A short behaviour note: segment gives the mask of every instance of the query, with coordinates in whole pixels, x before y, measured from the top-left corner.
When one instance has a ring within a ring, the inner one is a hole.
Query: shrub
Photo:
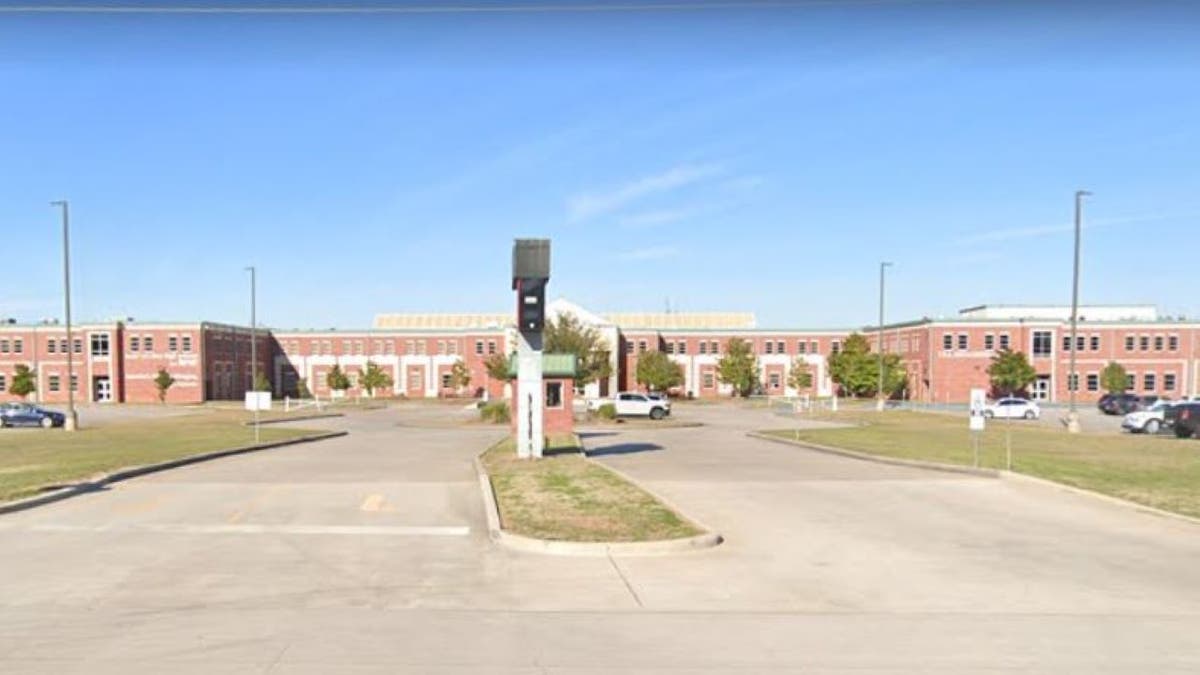
[[[617,417],[615,404],[611,403],[607,403],[600,405],[596,412],[600,418],[610,420],[614,419]]]
[[[487,403],[480,408],[480,416],[483,421],[499,424],[509,422],[511,417],[509,406],[507,401],[501,400]]]

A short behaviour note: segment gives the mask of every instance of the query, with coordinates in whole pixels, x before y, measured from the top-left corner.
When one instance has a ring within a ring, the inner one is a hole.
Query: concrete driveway
[[[0,519],[0,672],[9,673],[746,673],[1197,672],[1200,668],[1199,528],[1054,490],[862,462],[746,438],[743,431],[782,423],[765,411],[719,406],[684,406],[678,414],[706,422],[703,428],[598,430],[586,440],[597,459],[622,469],[728,537],[717,550],[660,558],[559,558],[509,552],[488,543],[471,458],[504,430],[455,426],[426,407],[403,407],[301,424],[350,428],[348,437],[204,464],[120,484],[106,491]]]

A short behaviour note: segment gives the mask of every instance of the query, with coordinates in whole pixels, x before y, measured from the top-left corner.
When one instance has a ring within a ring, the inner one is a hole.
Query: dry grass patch
[[[641,489],[583,455],[577,437],[571,436],[551,437],[545,458],[538,460],[517,460],[512,439],[502,442],[485,452],[482,459],[495,492],[503,529],[513,533],[547,540],[594,542],[629,542],[674,539],[699,535],[702,531]]]
[[[1200,516],[1200,442],[1176,439],[1172,436],[1090,434],[1068,435],[1064,430],[1021,422],[990,421],[980,437],[979,466],[1002,469],[1006,464],[1006,433],[1011,433],[1013,470],[1192,516]],[[772,430],[768,434],[884,456],[971,465],[974,461],[966,417],[903,411],[871,412],[836,414],[827,418],[860,425],[848,428]]]
[[[207,452],[254,444],[254,429],[243,425],[249,414],[244,411],[205,409],[192,414],[167,417],[123,420],[105,426],[85,427],[71,434],[62,430],[22,429],[0,429],[0,502],[28,496],[50,486],[77,482],[101,473],[109,473],[122,468],[160,462]],[[310,435],[312,431],[264,426],[260,429],[262,443]]]

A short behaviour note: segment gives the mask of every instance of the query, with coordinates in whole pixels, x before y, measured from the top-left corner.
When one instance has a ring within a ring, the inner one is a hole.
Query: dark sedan
[[[39,426],[43,428],[62,427],[65,422],[65,414],[47,409],[35,405],[24,403],[7,403],[0,405],[0,427]]]

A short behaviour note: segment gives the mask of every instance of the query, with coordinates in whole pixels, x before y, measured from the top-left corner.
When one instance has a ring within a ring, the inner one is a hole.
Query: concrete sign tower
[[[518,239],[514,241],[512,256],[512,285],[517,297],[517,325],[518,333],[516,394],[513,409],[516,420],[518,458],[539,458],[543,455],[544,443],[543,408],[543,331],[545,319],[545,288],[549,279],[550,263],[550,241],[546,239]]]

